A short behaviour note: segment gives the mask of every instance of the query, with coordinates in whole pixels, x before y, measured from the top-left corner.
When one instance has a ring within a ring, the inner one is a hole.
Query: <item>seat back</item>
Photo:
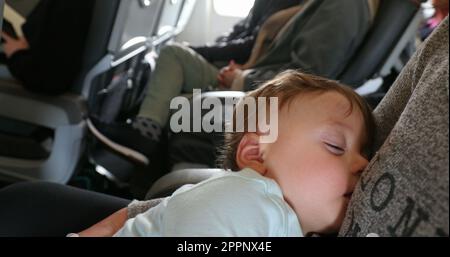
[[[410,40],[414,38],[416,33],[420,18],[420,6],[412,0],[381,0],[377,14],[372,27],[359,49],[354,55],[347,67],[339,77],[342,82],[355,87],[359,87],[368,79],[379,75],[385,76],[395,64],[402,51]]]
[[[158,10],[158,15],[152,19],[152,26],[148,27],[147,33],[150,37],[151,46],[155,52],[163,45],[167,42],[171,40],[184,29],[192,13],[196,0],[155,0],[149,5]],[[105,122],[122,122],[136,114],[143,99],[148,83],[144,83],[144,87],[140,86],[135,83],[137,90],[128,95],[122,103],[114,98],[121,94],[120,90],[115,90],[116,96],[113,91],[109,100],[101,99],[95,103],[96,107],[90,109],[89,113],[94,116]],[[108,177],[113,178],[113,180],[127,183],[134,168],[128,161],[110,151],[108,148],[101,144],[97,144],[95,140],[92,145],[92,159],[105,172],[109,172]],[[120,44],[110,44],[109,51],[114,52],[118,49],[121,50]],[[140,68],[146,75],[151,76],[151,67],[146,70]],[[124,25],[125,30],[130,27],[142,26],[139,22],[131,26]],[[144,15],[140,20],[147,20],[150,18]],[[127,78],[125,73],[122,81],[126,82]],[[91,95],[95,95],[98,90],[94,89]],[[148,1],[135,1],[136,4]],[[131,6],[130,10],[140,6]],[[140,73],[135,68],[134,72]],[[112,39],[116,38],[113,34]],[[138,14],[133,15],[135,18]],[[148,78],[141,81],[149,80]],[[148,26],[148,22],[144,24]],[[126,43],[126,40],[121,41]],[[147,57],[154,55],[150,54]]]
[[[157,19],[161,10],[161,3],[164,0],[155,1],[135,0],[131,1],[127,0],[96,0],[91,26],[86,44],[82,71],[73,89],[77,93],[82,94],[84,98],[89,99],[94,78],[100,74],[109,70],[130,60],[134,57],[148,50],[151,45],[150,38],[157,23]]]
[[[83,58],[82,70],[80,76],[81,77],[85,76],[89,70],[107,54],[107,50],[117,13],[120,2],[120,0],[96,0],[93,10],[91,23],[85,46],[85,52]],[[81,91],[77,87],[82,87],[77,83],[74,91]]]

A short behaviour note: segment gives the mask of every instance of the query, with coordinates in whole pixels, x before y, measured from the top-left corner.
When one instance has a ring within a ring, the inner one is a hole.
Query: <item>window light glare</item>
[[[225,16],[242,17],[246,17],[251,9],[253,5],[255,0],[214,0],[213,4],[214,6],[215,11],[220,15]]]

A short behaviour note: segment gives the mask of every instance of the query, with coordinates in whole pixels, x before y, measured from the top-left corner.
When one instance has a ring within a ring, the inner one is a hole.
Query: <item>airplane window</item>
[[[220,15],[225,16],[242,17],[246,17],[248,14],[253,5],[255,0],[214,0],[213,3],[214,8],[216,12]]]

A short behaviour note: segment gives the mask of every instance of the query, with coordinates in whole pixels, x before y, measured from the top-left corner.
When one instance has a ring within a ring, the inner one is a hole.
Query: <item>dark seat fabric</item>
[[[74,233],[79,232],[93,225],[119,210],[127,206],[130,201],[128,200],[58,184],[43,182],[25,182],[12,185],[0,190],[0,237],[58,237],[65,236],[69,233]]]
[[[389,56],[401,37],[403,33],[410,23],[412,19],[417,12],[419,8],[418,4],[413,1],[407,0],[381,0],[377,15],[371,29],[360,47],[343,73],[339,76],[339,80],[349,85],[356,87],[360,86],[368,79],[381,69],[384,62]]]
[[[8,67],[14,77],[21,81],[24,87],[33,92],[48,94],[60,94],[69,90],[75,81],[81,69],[82,61],[82,57],[92,15],[92,11],[95,1],[87,0],[74,1],[69,3],[56,0],[42,0],[27,18],[26,22],[23,26],[23,32],[29,43],[30,47],[28,50],[22,50],[15,53],[7,61]]]
[[[15,158],[24,158],[32,160],[42,160],[48,158],[50,154],[46,149],[42,147],[39,143],[34,140],[30,138],[24,138],[8,135],[4,135],[0,134],[0,156],[7,156]]]
[[[108,46],[116,17],[120,4],[120,0],[95,0],[95,4],[92,9],[94,15],[91,21],[85,44],[85,50],[83,54],[83,59],[82,66],[79,77],[72,89],[73,92],[81,94],[83,85],[84,79],[89,71],[96,64],[108,53]]]

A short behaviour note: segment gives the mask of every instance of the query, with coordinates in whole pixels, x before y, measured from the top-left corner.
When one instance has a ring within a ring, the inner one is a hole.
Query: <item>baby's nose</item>
[[[367,166],[368,164],[368,160],[362,156],[358,154],[354,161],[352,167],[352,173],[356,174],[357,175],[361,175],[361,174]]]

